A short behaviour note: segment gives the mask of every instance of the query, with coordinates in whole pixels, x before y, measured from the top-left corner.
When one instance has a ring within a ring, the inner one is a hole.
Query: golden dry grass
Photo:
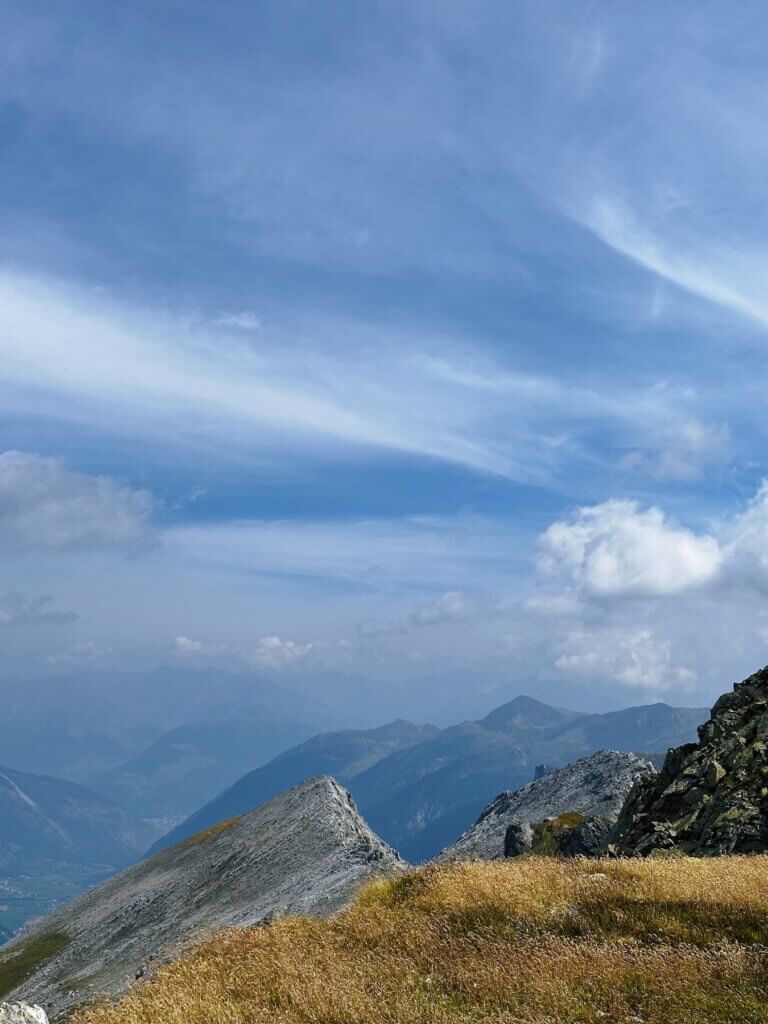
[[[218,823],[194,834],[181,842],[179,845],[191,845],[203,842],[222,832],[227,830],[238,821],[243,815],[239,815]]]
[[[409,1024],[476,1024],[503,1022],[597,1024],[743,1024],[768,1021],[768,857],[631,861],[561,861],[547,857],[426,868],[368,886],[349,910],[325,922],[289,917],[268,928],[226,932],[139,984],[119,1004],[98,1006],[79,1012],[75,1024]]]

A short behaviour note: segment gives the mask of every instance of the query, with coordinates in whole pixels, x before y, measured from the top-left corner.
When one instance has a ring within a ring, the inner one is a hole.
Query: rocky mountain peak
[[[655,850],[677,848],[689,854],[704,855],[763,852],[768,848],[768,669],[764,668],[735,686],[714,704],[709,720],[699,727],[699,743],[690,743],[670,750],[660,773],[643,780],[629,797],[612,835],[612,847],[621,855],[645,855]]]
[[[76,999],[120,991],[152,961],[174,953],[200,935],[225,926],[256,924],[280,913],[325,915],[342,907],[370,875],[399,871],[404,865],[398,855],[369,829],[348,792],[329,776],[316,776],[247,813],[217,824],[111,878],[53,914],[41,920],[0,949],[0,983],[6,966],[33,959],[31,952],[45,946],[46,954],[12,992],[12,996],[54,1006],[57,1013]],[[53,936],[57,939],[49,953],[47,943]]]

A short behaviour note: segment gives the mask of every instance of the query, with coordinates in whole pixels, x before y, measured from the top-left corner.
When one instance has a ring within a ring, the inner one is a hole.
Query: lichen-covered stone
[[[647,855],[655,851],[675,848],[692,855],[712,855],[768,851],[768,668],[764,668],[719,698],[712,709],[710,719],[699,728],[700,742],[670,749],[660,773],[640,779],[630,793],[610,838],[610,849],[620,855]]]

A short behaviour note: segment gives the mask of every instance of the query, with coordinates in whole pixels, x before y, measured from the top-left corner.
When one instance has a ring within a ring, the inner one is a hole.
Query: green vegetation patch
[[[10,957],[0,963],[0,998],[4,997],[24,981],[45,961],[68,946],[71,939],[63,932],[51,932],[39,935],[29,939]]]
[[[557,853],[557,837],[573,829],[585,820],[585,815],[578,812],[566,812],[553,819],[542,821],[533,826],[534,837],[531,852],[540,855],[553,855]]]

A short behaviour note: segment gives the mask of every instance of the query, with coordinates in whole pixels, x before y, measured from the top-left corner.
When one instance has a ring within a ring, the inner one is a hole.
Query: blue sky
[[[99,665],[216,664],[303,681],[339,672],[373,688],[434,675],[437,700],[460,688],[517,687],[572,703],[706,700],[768,657],[768,501],[765,496],[766,236],[766,13],[759,3],[391,3],[8,2],[0,15],[0,472],[0,646],[8,671],[30,673]]]

